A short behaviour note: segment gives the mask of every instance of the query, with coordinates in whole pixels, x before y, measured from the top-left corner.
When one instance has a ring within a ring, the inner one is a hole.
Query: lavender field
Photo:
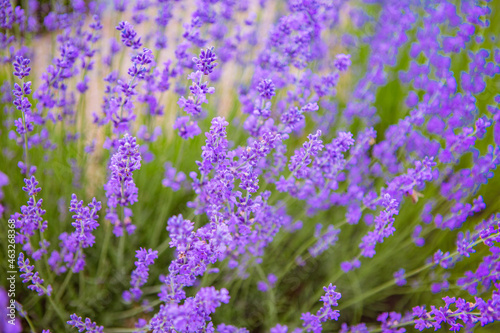
[[[46,333],[75,332],[109,333],[144,332],[395,333],[427,331],[500,332],[500,105],[500,1],[496,0],[78,0],[0,0],[0,316],[0,333]]]

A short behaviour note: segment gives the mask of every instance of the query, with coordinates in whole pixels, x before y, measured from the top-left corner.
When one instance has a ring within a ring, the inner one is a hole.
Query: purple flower
[[[382,243],[384,239],[392,235],[395,230],[393,225],[394,221],[394,215],[398,214],[399,202],[386,193],[381,199],[381,205],[385,208],[375,219],[375,229],[364,236],[363,235],[362,241],[359,246],[361,250],[361,254],[365,257],[373,257],[375,254],[375,247],[377,243]]]
[[[24,77],[29,76],[31,69],[29,66],[31,61],[30,60],[21,56],[16,56],[14,64],[14,75],[18,77],[19,79],[23,79]]]
[[[30,60],[19,55],[14,63],[14,75],[23,80],[22,88],[19,84],[15,83],[12,92],[15,97],[13,103],[17,110],[21,111],[22,117],[14,120],[14,124],[17,132],[21,137],[20,143],[24,144],[24,140],[29,142],[23,146],[28,150],[30,145],[29,143],[30,139],[27,134],[33,131],[35,121],[39,122],[38,117],[32,112],[31,107],[32,106],[27,96],[32,93],[31,86],[31,82],[24,82],[24,77],[28,76],[30,72],[30,67],[28,67]],[[28,151],[24,151],[27,157]]]
[[[217,60],[217,56],[214,52],[214,48],[212,47],[213,48],[208,48],[205,50],[201,50],[199,57],[193,57],[193,62],[195,62],[197,68],[205,75],[207,75],[213,72],[213,70],[217,65],[218,64],[214,62]]]
[[[189,248],[189,244],[193,241],[193,230],[194,226],[192,222],[188,220],[183,219],[182,215],[181,215],[171,217],[168,221],[167,230],[171,239],[170,247],[176,247],[179,252],[185,252]]]
[[[213,50],[207,49],[207,51],[202,50],[199,58],[192,58],[199,70],[191,73],[188,77],[192,82],[191,86],[189,88],[191,95],[187,98],[181,96],[178,101],[178,105],[187,113],[190,117],[182,117],[178,117],[174,125],[174,129],[179,129],[179,134],[183,139],[191,138],[201,133],[201,131],[195,121],[189,121],[191,116],[195,119],[202,119],[206,116],[206,112],[203,110],[202,105],[208,102],[206,94],[212,94],[215,92],[215,88],[208,86],[208,82],[203,82],[202,80],[203,74],[207,75],[211,73],[216,64],[211,63],[217,59]]]
[[[35,179],[34,175],[33,177],[32,175],[30,179],[24,179],[26,186],[22,188],[24,190],[23,191],[27,192],[30,197],[32,196],[36,196],[41,190],[41,188],[37,188],[37,185],[40,183]]]
[[[271,79],[264,79],[262,80],[261,80],[257,88],[257,89],[259,93],[262,98],[270,100],[275,94],[275,86]]]
[[[181,138],[186,139],[192,138],[200,134],[201,130],[200,129],[195,121],[191,120],[189,116],[181,116],[183,117],[178,117],[175,121],[173,128],[173,129],[177,129],[179,131],[179,135]]]
[[[323,287],[326,294],[319,299],[323,302],[323,306],[317,311],[316,315],[309,313],[303,313],[301,317],[303,323],[302,325],[307,332],[321,332],[322,327],[321,323],[330,320],[338,320],[340,314],[338,310],[333,310],[332,308],[339,305],[337,301],[341,298],[341,294],[335,291],[336,287],[331,284],[327,287]]]
[[[158,313],[151,319],[149,328],[154,331],[161,330],[165,327],[172,327],[179,332],[197,332],[208,331],[213,332],[213,325],[210,321],[210,314],[214,312],[222,303],[228,303],[230,298],[226,289],[217,290],[213,287],[206,287],[199,290],[195,297],[188,297],[183,304],[172,303],[162,304]]]
[[[85,321],[82,320],[82,317],[77,316],[76,314],[72,314],[71,316],[70,314],[71,321],[70,319],[67,323],[72,326],[79,330],[77,331],[79,332],[96,333],[103,333],[104,328],[103,326],[99,326],[94,322],[92,322],[90,318],[85,318]]]
[[[269,274],[267,278],[267,281],[259,281],[257,284],[257,289],[262,292],[267,292],[269,289],[274,287],[277,281],[277,277],[273,274]]]
[[[41,188],[37,188],[38,182],[34,176],[25,180],[25,185],[22,189],[30,196],[26,204],[21,207],[20,213],[15,213],[10,217],[15,220],[15,226],[18,231],[16,235],[16,243],[26,244],[27,248],[25,248],[28,254],[32,254],[32,249],[29,245],[29,240],[35,233],[38,230],[43,233],[47,227],[48,223],[42,218],[46,211],[41,208],[42,206],[43,199],[36,200],[35,196],[40,192]]]
[[[308,134],[308,141],[303,144],[303,147],[295,151],[295,154],[290,158],[290,162],[288,165],[289,169],[294,177],[296,174],[298,178],[306,178],[308,174],[306,167],[308,165],[312,162],[311,158],[317,156],[319,152],[324,148],[323,142],[320,137],[322,133],[319,129],[315,134]]]
[[[185,186],[186,177],[185,173],[181,171],[177,172],[177,171],[172,165],[169,161],[164,164],[165,171],[164,176],[165,177],[162,181],[163,186],[172,188],[173,191],[177,191],[183,187],[184,184]]]
[[[350,271],[360,267],[361,263],[359,259],[358,258],[354,258],[353,260],[349,262],[349,261],[342,262],[340,266],[341,270],[345,272],[346,273]]]
[[[125,21],[123,21],[119,23],[119,24],[116,28],[117,30],[121,32],[121,37],[122,43],[128,47],[130,47],[133,49],[139,49],[142,45],[141,39],[140,37],[136,38],[137,34],[133,26],[129,23]]]
[[[270,333],[287,333],[288,331],[288,327],[285,325],[283,325],[277,324],[275,327],[271,328]]]
[[[50,296],[52,292],[52,288],[50,284],[46,287],[43,286],[44,280],[40,277],[38,272],[34,272],[34,266],[28,264],[30,263],[29,259],[25,257],[23,252],[19,253],[18,261],[19,271],[24,273],[19,276],[23,279],[22,283],[31,283],[27,288],[37,292],[39,296],[46,295]]]
[[[127,232],[132,233],[134,229],[130,223],[125,221],[127,216],[123,216],[124,221],[120,221],[116,210],[119,204],[122,207],[131,205],[137,201],[138,190],[133,180],[132,175],[133,171],[140,169],[141,165],[141,156],[139,152],[139,147],[136,142],[136,138],[129,135],[125,134],[123,138],[119,140],[119,146],[116,152],[113,154],[109,168],[111,172],[110,178],[104,186],[108,200],[108,208],[106,217],[115,225],[114,233],[118,236],[123,234],[123,226],[127,227]]]
[[[216,165],[222,162],[226,157],[228,145],[226,129],[228,122],[222,117],[217,117],[212,119],[210,131],[206,133],[206,137],[205,146],[202,147],[202,157],[203,161],[198,163],[201,174],[207,175],[214,167]]]
[[[139,300],[142,294],[142,290],[139,288],[146,283],[149,276],[149,266],[153,264],[154,260],[158,258],[158,251],[154,251],[151,249],[147,250],[142,248],[136,251],[136,258],[139,259],[135,262],[136,268],[131,275],[131,290],[124,292],[123,297],[126,301],[130,301],[132,299],[136,301]]]
[[[267,292],[269,287],[266,282],[262,281],[259,281],[257,284],[257,289],[262,292]]]
[[[403,269],[399,269],[401,270],[396,271],[393,275],[396,282],[396,285],[400,286],[404,286],[407,282],[405,278],[405,270]]]
[[[308,250],[312,257],[316,257],[327,250],[335,244],[338,240],[338,235],[340,232],[340,230],[335,228],[333,225],[329,225],[326,231],[321,235],[322,224],[316,225],[315,238],[317,238],[317,242],[311,247]]]
[[[100,225],[96,220],[100,217],[96,214],[101,208],[101,203],[94,198],[87,206],[84,206],[83,201],[78,201],[76,194],[72,194],[69,211],[75,214],[71,217],[75,220],[72,225],[76,230],[70,234],[64,232],[59,236],[61,249],[59,252],[54,251],[49,259],[49,265],[57,274],[62,273],[70,269],[75,273],[83,270],[85,263],[85,256],[83,252],[84,248],[92,247],[95,242],[95,236],[91,233]]]
[[[347,70],[351,64],[350,55],[340,54],[336,56],[336,58],[334,64],[337,69],[342,72]]]
[[[142,52],[140,52],[135,56],[131,58],[133,65],[128,70],[128,74],[134,79],[136,78],[141,79],[145,79],[146,75],[149,71],[151,67],[151,65],[154,61],[154,56],[151,50],[146,48],[143,48]],[[130,82],[122,91],[128,96],[130,88],[134,86]]]
[[[381,322],[381,325],[383,332],[392,333],[403,333],[407,331],[402,327],[398,328],[397,327],[396,325],[404,321],[401,314],[396,312],[394,312],[386,313],[388,312],[380,314],[377,318],[377,321]]]

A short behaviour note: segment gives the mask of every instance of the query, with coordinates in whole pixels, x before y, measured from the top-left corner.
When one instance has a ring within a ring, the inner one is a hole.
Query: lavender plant
[[[0,275],[0,332],[235,332],[322,332],[357,333],[431,331],[494,332],[500,331],[500,183],[497,167],[500,163],[500,4],[492,0],[410,0],[166,1],[123,0],[21,1],[0,0],[1,127],[0,200],[2,269]]]

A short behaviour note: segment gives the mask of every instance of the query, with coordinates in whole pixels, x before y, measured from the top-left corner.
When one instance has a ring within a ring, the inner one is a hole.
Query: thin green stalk
[[[169,238],[167,238],[157,247],[158,255],[159,256],[170,247],[169,244],[170,242]]]
[[[22,315],[28,324],[32,333],[36,333],[36,329],[35,329],[33,324],[29,317],[28,313],[25,311],[20,311]]]
[[[85,294],[85,282],[86,280],[84,275],[84,271],[80,271],[79,274],[79,297],[82,298]]]
[[[162,229],[166,228],[166,226],[164,222],[164,219],[158,219],[154,227],[154,231],[152,235],[152,248],[154,248],[158,245],[160,238],[162,230]],[[170,208],[173,201],[173,191],[170,191],[168,201],[165,210],[167,215],[169,214]]]
[[[49,300],[49,301],[59,317],[62,321],[65,326],[67,324],[67,320],[69,317],[63,310],[59,308],[59,307],[56,303],[51,296],[47,295]]]
[[[294,253],[293,257],[292,255],[293,260],[289,261],[287,265],[284,270],[282,270],[278,279],[280,279],[284,276],[293,268],[297,265],[296,258],[301,257],[305,255],[307,256],[306,258],[302,258],[304,262],[305,261],[309,260],[311,257],[309,253],[305,253],[311,246],[315,244],[318,240],[316,237],[311,237]],[[347,224],[347,220],[345,218],[343,221],[338,224],[335,228],[336,229],[340,229],[343,225]]]
[[[118,252],[117,259],[117,264],[119,269],[124,272],[123,261],[124,254],[125,248],[126,233],[126,228],[123,228],[123,233],[119,238]],[[121,214],[120,219],[124,225],[125,217],[124,206],[121,206]],[[123,196],[123,181],[121,184],[121,188],[122,198]],[[127,161],[127,165],[126,167],[128,168],[130,158],[128,158]]]
[[[127,333],[136,332],[137,330],[137,328],[106,328],[104,331],[104,333]]]
[[[102,279],[103,269],[104,271],[104,266],[107,256],[108,249],[111,236],[111,227],[110,223],[105,222],[105,233],[103,245],[100,256],[98,265],[97,274],[96,274],[98,282]]]
[[[270,299],[268,300],[269,306],[269,316],[267,317],[269,325],[277,322],[277,313],[275,304],[276,300],[274,290],[272,286],[269,286],[269,288],[267,292],[269,296]],[[262,280],[267,280],[267,278],[261,266],[259,264],[255,266],[255,267],[260,276]]]
[[[68,284],[73,274],[73,270],[71,269],[70,268],[68,272],[66,275],[65,279],[59,289],[55,297],[55,301],[59,301],[63,295]]]
[[[365,293],[360,297],[353,298],[339,306],[339,310],[346,308],[377,293],[386,289],[396,284],[395,278]],[[431,262],[420,267],[406,274],[405,278],[411,277],[433,266],[437,265]],[[498,233],[491,235],[485,239],[480,239],[471,244],[471,248],[478,244],[492,238],[496,237],[500,234]],[[458,255],[458,251],[455,251],[449,255],[444,259],[452,258]]]
[[[124,253],[126,236],[126,232],[124,229],[123,234],[120,238],[119,243],[118,253],[117,260],[118,268],[124,271],[123,262]]]
[[[136,308],[135,308],[120,312],[112,313],[109,314],[109,318],[114,320],[130,318],[142,313],[152,307],[154,307],[162,303],[162,301],[160,300],[156,300],[147,305]]]

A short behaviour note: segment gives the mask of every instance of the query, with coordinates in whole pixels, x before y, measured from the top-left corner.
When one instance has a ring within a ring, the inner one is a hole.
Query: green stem
[[[36,333],[36,331],[33,325],[33,324],[30,319],[27,312],[25,311],[20,311],[22,315],[25,319],[29,326],[32,333]]]
[[[136,332],[137,330],[137,328],[106,328],[105,331],[105,333],[127,333]]]
[[[163,229],[164,231],[166,227],[164,221],[165,219],[159,218],[161,219],[158,219],[154,227],[154,232],[152,236],[153,237],[152,242],[152,247],[154,248],[158,245],[162,231]],[[169,194],[169,196],[167,204],[165,209],[167,217],[169,214],[170,208],[173,201],[173,190],[171,190]]]
[[[85,295],[85,282],[86,280],[84,275],[84,271],[80,271],[79,274],[79,297],[82,298],[83,298],[83,295]]]
[[[118,267],[122,270],[124,270],[123,263],[124,251],[125,247],[126,231],[125,229],[123,232],[123,235],[121,236],[119,241],[118,256],[117,263],[118,261]]]
[[[56,301],[59,301],[63,295],[68,284],[73,274],[73,270],[71,269],[70,268],[68,272],[66,275],[65,279],[59,289],[59,290],[56,295],[55,298]]]
[[[127,232],[125,226],[125,215],[124,211],[125,207],[121,205],[121,210],[122,214],[121,215],[121,219],[123,227],[123,233],[119,240],[118,254],[117,258],[118,268],[122,270],[124,273],[123,260],[125,248],[125,244],[126,236]],[[123,183],[122,181],[121,187],[122,199],[123,197]],[[128,158],[127,163],[127,167],[128,169],[129,159]]]
[[[347,302],[342,304],[342,306],[339,306],[339,310],[346,308],[377,293],[386,289],[396,284],[395,278],[389,281],[365,293],[360,297],[353,298]],[[406,274],[404,278],[409,278],[433,266],[437,265],[432,262],[420,267]],[[485,239],[479,239],[470,245],[473,247],[478,244],[485,241],[485,240],[493,238],[498,236],[500,232],[491,235]],[[458,251],[455,251],[449,255],[444,259],[452,258],[459,254]]]
[[[170,240],[171,239],[167,238],[157,247],[158,252],[158,256],[168,249],[170,247],[169,242],[170,244]]]
[[[293,260],[289,261],[287,265],[283,271],[282,269],[282,271],[279,278],[277,279],[281,279],[284,276],[293,268],[297,265],[296,258],[301,257],[304,255],[307,255],[307,257],[302,259],[304,262],[310,259],[311,257],[309,253],[305,253],[311,246],[315,244],[318,240],[316,237],[310,237],[307,242],[303,243],[303,245],[297,250],[293,256],[292,255]],[[347,224],[347,220],[345,218],[343,221],[338,224],[335,228],[336,229],[340,229],[343,225]]]
[[[97,280],[100,281],[102,277],[105,262],[107,257],[107,253],[111,236],[111,227],[110,223],[105,222],[105,232],[104,241],[99,260],[97,272],[96,277],[97,275]]]
[[[62,310],[61,310],[52,297],[47,295],[49,300],[49,301],[63,323],[65,326],[67,323],[67,319],[70,317]]]
[[[142,313],[152,307],[154,307],[162,303],[162,301],[158,300],[154,300],[156,301],[152,302],[146,306],[142,306],[137,308],[130,309],[125,311],[114,313],[109,314],[109,318],[114,320],[121,319],[129,318]]]
[[[269,285],[269,288],[267,292],[270,298],[268,302],[269,304],[269,314],[268,318],[269,328],[272,324],[277,322],[277,320],[275,302],[276,299],[273,287]],[[267,281],[267,278],[261,266],[259,264],[255,266],[260,276],[263,280]]]

